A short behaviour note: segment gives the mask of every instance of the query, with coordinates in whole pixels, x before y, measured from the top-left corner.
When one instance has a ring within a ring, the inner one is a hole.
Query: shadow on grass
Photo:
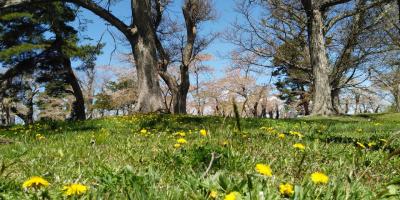
[[[41,121],[35,124],[43,127],[45,127],[41,129],[37,129],[40,131],[44,131],[49,132],[52,134],[61,134],[66,132],[64,131],[73,132],[79,132],[96,131],[100,130],[100,126],[96,125],[96,120],[94,121]]]

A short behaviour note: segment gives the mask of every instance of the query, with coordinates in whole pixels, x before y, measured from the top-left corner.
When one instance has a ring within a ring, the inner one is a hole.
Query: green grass
[[[400,114],[382,114],[380,115],[363,115],[355,117],[309,118],[292,120],[246,119],[241,120],[243,132],[236,131],[235,119],[216,117],[176,116],[166,115],[140,115],[99,119],[75,123],[60,122],[46,123],[38,123],[30,127],[16,126],[0,130],[0,199],[67,199],[62,190],[63,186],[75,182],[85,184],[90,188],[84,195],[72,197],[79,199],[212,199],[209,195],[211,191],[217,191],[218,195],[217,199],[223,199],[226,194],[233,191],[239,192],[242,199],[261,199],[260,195],[268,199],[282,199],[278,189],[280,183],[290,183],[294,185],[295,193],[290,199],[398,199],[400,195],[400,156],[388,156],[400,147],[399,134],[395,134],[400,128]],[[41,176],[52,184],[47,188],[23,190],[22,183],[33,176]],[[315,185],[310,179],[310,175],[318,170],[329,176],[329,183],[324,185]],[[262,176],[254,170],[257,163],[269,164],[273,172],[273,177]],[[179,148],[174,148],[178,131],[185,131],[188,143]],[[299,151],[292,147],[296,143],[303,143],[306,147],[306,151]],[[205,174],[213,152],[216,157],[212,163],[210,170]],[[208,136],[204,137],[199,134],[199,129],[208,129]],[[299,131],[304,137],[292,136],[289,131]],[[356,141],[365,144],[366,150],[358,147]],[[278,138],[277,133],[285,133],[285,139]],[[367,147],[370,142],[377,143],[372,148]],[[11,140],[12,144],[1,144],[6,140]],[[141,129],[146,129],[148,133],[141,133]],[[44,135],[45,139],[41,139],[38,134]],[[385,138],[388,142],[380,141]]]

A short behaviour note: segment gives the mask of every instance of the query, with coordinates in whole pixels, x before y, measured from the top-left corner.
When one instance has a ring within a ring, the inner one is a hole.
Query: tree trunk
[[[192,61],[194,55],[193,54],[194,46],[196,39],[197,32],[196,25],[197,21],[192,16],[197,14],[194,12],[193,7],[196,7],[197,4],[192,4],[192,1],[187,1],[183,7],[182,10],[184,16],[187,34],[186,43],[183,47],[182,51],[180,69],[179,68],[180,76],[180,84],[173,75],[169,74],[167,70],[168,66],[170,63],[170,58],[165,51],[160,40],[156,37],[156,43],[162,62],[161,62],[159,74],[166,83],[172,93],[172,98],[173,100],[171,112],[175,114],[185,114],[188,112],[186,111],[187,95],[189,90],[190,84],[189,67]],[[196,73],[197,83],[198,85],[198,73]],[[159,15],[161,12],[159,9]],[[197,89],[197,95],[198,93],[198,87]]]
[[[302,94],[300,96],[301,102],[301,106],[303,106],[304,115],[306,116],[310,115],[309,103],[309,99],[308,94],[305,90],[303,86],[301,86],[300,89],[302,92]]]
[[[308,32],[310,51],[310,56],[313,69],[314,80],[313,103],[312,115],[319,115],[324,116],[333,114],[333,110],[331,98],[331,88],[329,78],[330,71],[327,57],[324,36],[323,29],[323,25],[324,27],[322,13],[319,9],[314,9],[308,13]]]
[[[396,89],[394,96],[395,104],[395,111],[399,113],[400,113],[400,83],[397,87],[397,91]]]
[[[75,99],[75,100],[72,105],[71,115],[71,119],[74,120],[84,120],[86,119],[85,106],[85,101],[83,95],[83,93],[78,80],[71,66],[71,62],[69,58],[64,58],[64,66],[66,73],[66,79],[67,83],[71,85]]]
[[[260,117],[262,118],[266,118],[267,112],[266,111],[266,107],[264,106],[262,106]]]
[[[254,106],[253,107],[253,111],[252,114],[253,112],[253,117],[257,117],[258,115],[258,102],[255,102]]]
[[[397,0],[398,14],[398,21],[400,25],[400,0]]]
[[[86,104],[87,112],[87,117],[88,119],[92,119],[93,117],[93,112],[94,94],[94,90],[93,86],[94,86],[95,73],[94,66],[93,68],[89,68],[87,72],[88,79],[87,98],[87,106]]]
[[[379,104],[374,110],[374,113],[379,113],[380,108]]]
[[[360,95],[359,94],[355,94],[355,109],[354,114],[357,114],[359,112],[360,106]]]
[[[214,115],[220,115],[221,114],[220,111],[219,106],[219,102],[217,98],[215,98],[216,103],[215,101],[216,104],[215,105]]]
[[[347,114],[348,114],[349,110],[349,103],[350,105],[348,98],[345,103],[345,108],[344,113]]]
[[[275,119],[279,119],[280,118],[280,114],[278,105],[276,105],[275,112],[276,112],[275,117]]]
[[[340,109],[340,100],[339,95],[340,93],[340,89],[333,89],[331,93],[332,106],[333,106],[334,111],[336,114],[340,114],[341,110]]]
[[[198,70],[195,71],[196,85],[196,90],[197,106],[197,113],[198,115],[202,115],[201,108],[201,100],[199,96],[199,74]]]
[[[157,71],[158,67],[158,63],[155,37],[156,37],[152,22],[151,13],[151,4],[150,0],[132,0],[133,11],[134,15],[134,22],[138,32],[130,38],[131,47],[132,45],[137,70],[138,84],[138,101],[135,110],[142,113],[159,112],[163,112],[164,110],[162,100],[162,95]]]
[[[156,71],[157,63],[157,58],[154,44],[150,43],[147,36],[143,37],[139,36],[134,44],[134,50],[135,62],[137,70],[138,84],[138,101],[135,110],[142,113],[159,112],[163,111],[161,89],[158,80],[157,69]]]
[[[6,113],[7,125],[12,125],[15,123],[12,121],[12,117],[10,113],[11,112],[9,107],[8,106],[4,106],[5,112]]]
[[[33,114],[34,114],[34,110],[33,97],[30,99],[29,100],[29,101],[27,105],[28,107],[28,111],[25,117],[27,118],[24,121],[26,125],[29,125],[34,123]]]
[[[309,102],[307,101],[303,103],[304,115],[306,116],[310,115],[309,104]]]
[[[269,118],[273,119],[273,111],[271,110],[268,112]]]
[[[177,83],[176,79],[165,71],[160,71],[159,73],[162,78],[167,85],[171,92],[172,99],[171,112],[174,114],[185,114],[187,113],[186,109],[187,101],[187,95],[190,87],[189,74],[188,66],[181,65],[180,74],[181,84]]]
[[[187,113],[186,109],[187,97],[187,91],[186,93],[184,88],[182,92],[181,90],[178,92],[172,93],[172,100],[173,98],[172,105],[172,113],[177,114],[185,114]]]

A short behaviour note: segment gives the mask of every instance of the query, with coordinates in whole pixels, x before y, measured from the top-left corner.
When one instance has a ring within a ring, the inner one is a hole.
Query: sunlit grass
[[[0,131],[0,138],[14,141],[10,144],[0,144],[0,199],[27,199],[47,197],[52,199],[69,198],[96,199],[211,199],[222,199],[231,192],[238,192],[243,199],[280,199],[285,197],[301,199],[377,199],[386,197],[395,199],[399,197],[399,186],[392,182],[400,179],[400,160],[398,156],[387,159],[390,152],[400,147],[399,135],[394,135],[400,128],[400,115],[391,114],[385,115],[368,115],[356,117],[310,118],[293,120],[241,119],[243,132],[236,131],[235,120],[221,117],[211,117],[139,115],[124,117],[117,117],[74,123],[39,123],[29,127],[16,126]],[[32,176],[40,176],[50,183],[49,187],[33,189],[23,189],[22,184]],[[62,188],[73,183],[78,183],[88,187],[84,194],[66,196]],[[311,173],[322,172],[330,178],[326,184],[315,184],[311,179]],[[266,176],[258,173],[255,167],[260,163],[270,166],[273,176]],[[281,193],[279,187],[284,184],[293,185],[293,194],[288,196]],[[360,147],[357,142],[363,144],[365,148]]]

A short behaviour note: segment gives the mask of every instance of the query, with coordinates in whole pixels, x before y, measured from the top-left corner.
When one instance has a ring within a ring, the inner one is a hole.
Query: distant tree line
[[[227,77],[215,78],[207,82],[198,77],[213,73],[210,67],[203,64],[211,58],[203,52],[219,35],[215,33],[199,34],[205,22],[216,19],[218,15],[213,0],[183,0],[180,15],[171,16],[168,9],[174,2],[170,0],[130,0],[131,17],[128,24],[111,13],[110,8],[119,1],[63,0],[0,0],[0,61],[3,71],[0,75],[1,120],[4,125],[13,122],[12,115],[16,115],[27,124],[33,123],[35,118],[82,120],[112,113],[117,115],[138,112],[144,113],[209,114],[232,116],[232,100],[238,101],[240,114],[247,117],[289,117],[293,115],[328,115],[383,111],[382,98],[394,103],[389,109],[400,113],[400,66],[399,62],[400,38],[400,1],[389,0],[236,0],[236,6],[239,17],[221,37],[236,47],[230,56],[232,66],[227,70]],[[87,9],[104,20],[120,32],[131,49],[129,59],[134,67],[135,74],[121,76],[104,82],[100,87],[96,86],[96,58],[102,54],[103,44],[82,45],[86,41],[77,34],[83,27],[71,27],[81,8]],[[274,85],[257,81],[268,74],[272,75]],[[77,73],[85,74],[85,79],[79,79]]]

